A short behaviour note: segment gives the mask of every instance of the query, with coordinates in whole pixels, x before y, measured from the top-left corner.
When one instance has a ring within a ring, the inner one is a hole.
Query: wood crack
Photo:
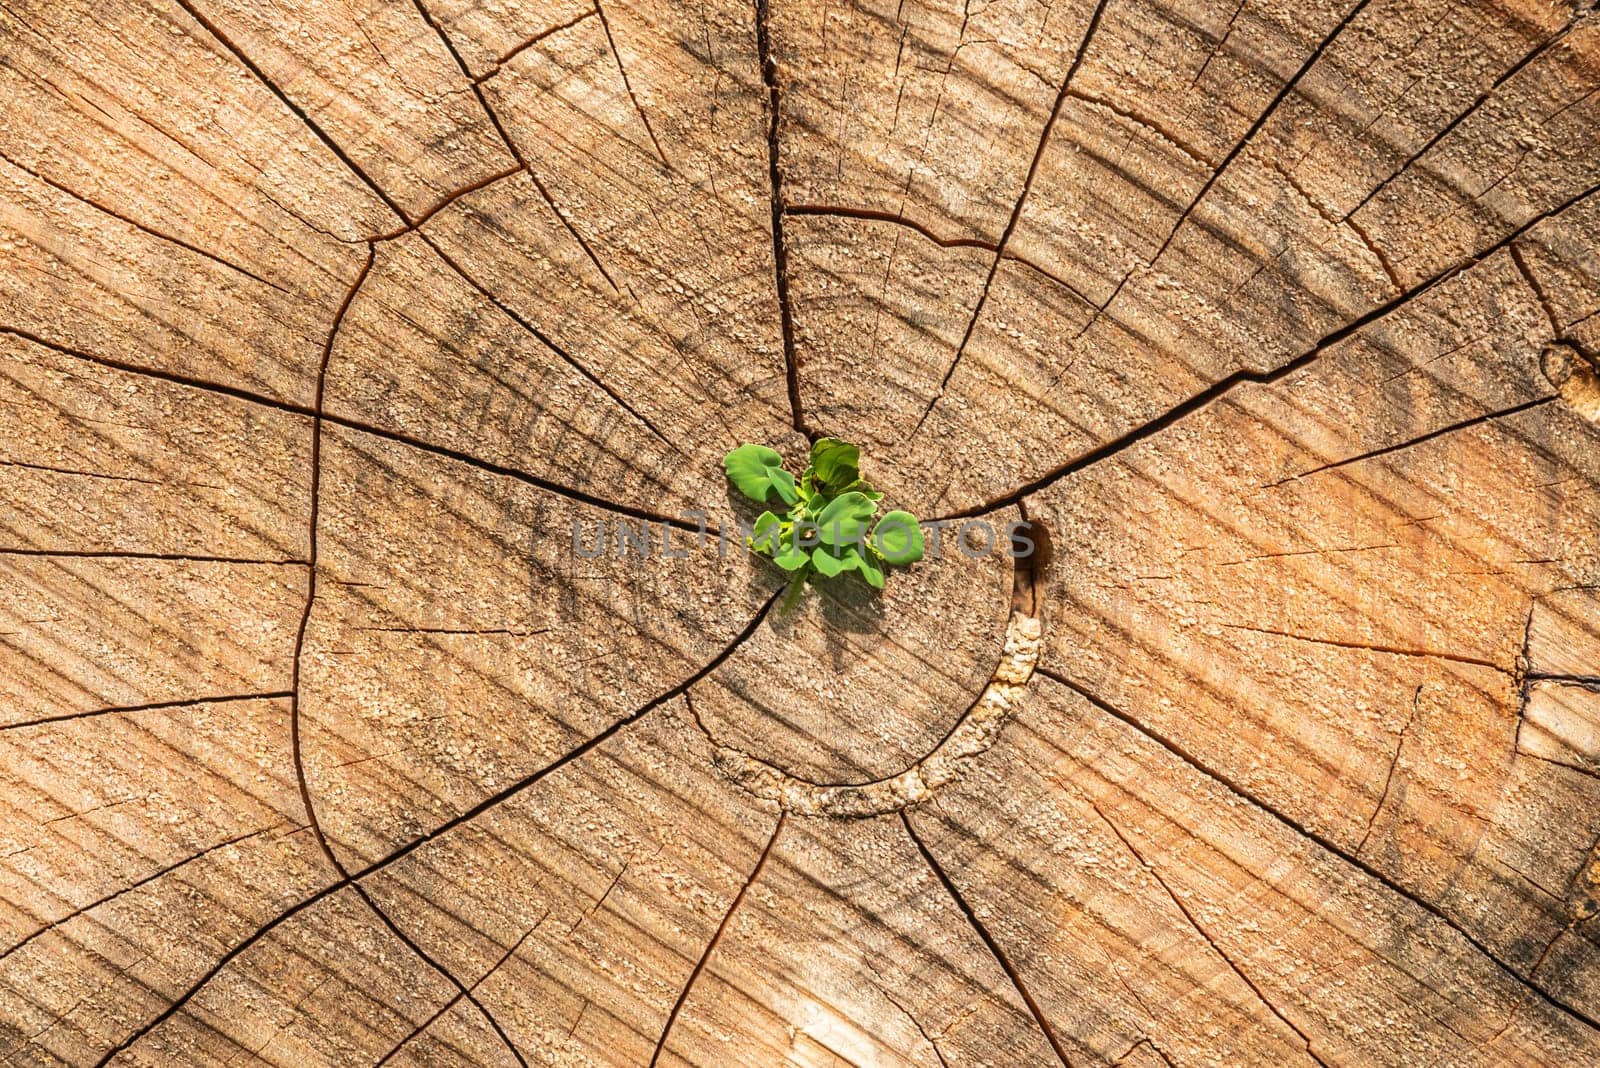
[[[535,933],[551,913],[547,908],[545,913],[492,964],[488,970],[464,991],[459,991],[443,1004],[435,1013],[413,1029],[380,1058],[373,1068],[379,1068],[390,1061],[408,1044],[419,1037],[460,1002],[465,997],[475,997],[477,989],[495,974],[517,953],[530,936]]]
[[[775,590],[744,627],[728,644],[693,674],[561,756],[444,823],[398,847],[360,869],[336,879],[293,904],[236,943],[155,1016],[129,1034],[98,1061],[96,1068],[102,1068],[182,1009],[231,962],[290,919],[336,893],[395,864],[427,844],[486,813],[582,757],[661,706],[683,694],[686,690],[722,665],[760,627],[781,595],[782,589]]]
[[[784,224],[784,204],[780,158],[780,127],[781,105],[777,63],[771,49],[769,0],[755,0],[755,25],[758,59],[767,93],[768,128],[767,137],[770,213],[775,279],[788,392],[793,429],[809,440],[814,441],[820,436],[809,428],[803,404],[791,298]]]
[[[1098,0],[1066,72],[1038,141],[1021,189],[995,248],[995,255],[963,335],[934,395],[930,398],[910,436],[914,439],[944,394],[962,358],[984,309],[996,275],[1010,240],[1019,222],[1056,122],[1069,92],[1071,82],[1084,60],[1091,40],[1098,27],[1108,0]]]
[[[1144,266],[1150,269],[1164,255],[1183,226],[1228,168],[1293,91],[1339,35],[1372,0],[1358,0],[1334,28],[1327,34],[1253,122],[1242,137],[1236,142],[1179,215],[1155,253]],[[1138,269],[1133,269],[1124,274],[1105,301],[1077,333],[1074,340],[1087,333],[1118,297]]]
[[[1354,851],[1358,856],[1364,851],[1379,817],[1388,801],[1395,773],[1411,728],[1418,714],[1423,685],[1419,685],[1414,693],[1411,711],[1398,736],[1394,753],[1389,766],[1379,798],[1368,820],[1362,836]]]
[[[23,949],[37,939],[81,916],[213,853],[286,826],[293,826],[291,833],[307,828],[283,823],[278,823],[217,842],[191,855],[166,865],[96,900],[80,906],[39,928],[0,952],[0,961]]]
[[[1245,384],[1274,385],[1315,362],[1331,348],[1400,309],[1450,279],[1508,247],[1527,232],[1600,191],[1599,183],[1580,191],[1554,207],[1537,214],[1489,246],[1440,271],[1407,290],[1323,336],[1312,348],[1270,371],[1240,369],[1215,382],[1144,423],[1085,452],[1005,495],[938,518],[945,519],[969,518],[1009,506],[1095,464],[1114,457],[1228,395]]]
[[[1444,910],[1396,881],[1369,862],[1343,849],[1330,839],[1275,808],[1250,790],[1204,762],[1177,742],[1098,697],[1092,691],[1053,668],[1041,665],[1038,673],[1075,693],[1097,709],[1153,742],[1194,770],[1270,817],[1295,834],[1341,860],[1448,927],[1514,983],[1537,994],[1548,1006],[1596,1030],[1600,1030],[1600,1021],[1541,987],[1506,962]]]
[[[303,756],[301,721],[303,648],[314,605],[317,585],[323,412],[327,375],[338,334],[348,311],[371,272],[376,256],[376,244],[368,243],[366,260],[338,309],[324,345],[316,385],[312,419],[309,527],[309,570],[307,592],[293,647],[290,705],[290,729],[293,764],[300,798],[310,827],[323,855],[368,908],[412,953],[453,985],[479,1012],[523,1068],[527,1062],[495,1018],[447,967],[442,965],[403,930],[358,882],[351,880],[350,873],[331,846],[322,827],[307,780]]]
[[[915,829],[906,812],[902,810],[899,814],[901,823],[913,844],[931,871],[991,953],[1010,981],[1063,1066],[1073,1068],[1073,1064],[1064,1047],[1028,989],[1016,967],[979,918]]]
[[[459,276],[493,304],[504,314],[612,400],[618,407],[627,412],[665,445],[682,455],[682,450],[649,419],[639,412],[617,392],[537,326],[523,316],[470,274],[424,232],[417,235]]]
[[[759,877],[767,862],[787,819],[787,813],[780,813],[773,830],[754,867],[734,897],[683,986],[669,1013],[655,1047],[649,1065],[654,1068],[665,1049],[673,1027],[698,978],[701,974],[746,895]]]
[[[203,705],[247,701],[286,699],[293,695],[289,690],[253,693],[207,696],[125,706],[118,706],[39,717],[23,721],[0,724],[0,733],[43,725],[110,715],[191,708]]]
[[[1094,800],[1084,794],[1084,800],[1088,805],[1134,858],[1141,868],[1155,880],[1191,927],[1228,966],[1269,1012],[1291,1030],[1303,1044],[1307,1055],[1324,1068],[1332,1068],[1314,1049],[1309,1036],[1268,998],[1265,993],[1199,921],[1197,917],[1174,891],[1167,881],[1116,823],[1112,821]]]
[[[217,26],[195,7],[192,0],[175,0],[189,15],[248,70],[288,109],[354,174],[375,194],[384,205],[406,224],[410,225],[411,219],[402,207],[313,119],[307,111],[294,102],[282,88]]]
[[[441,456],[499,476],[507,477],[577,502],[647,522],[663,523],[688,532],[699,532],[699,525],[685,519],[609,499],[456,449],[335,413],[322,412],[323,422]],[[85,362],[230,397],[286,413],[309,418],[315,414],[313,407],[257,393],[243,388],[95,354],[56,343],[27,331],[0,325],[0,335],[13,336]],[[123,552],[96,554],[76,554],[39,550],[15,550],[19,553],[34,555],[94,555],[131,556]],[[247,561],[236,562],[298,563],[303,561]],[[222,562],[235,562],[230,558],[216,558]]]
[[[1270,484],[1267,488],[1274,488],[1324,472],[1405,450],[1441,437],[1486,424],[1547,405],[1558,399],[1558,395],[1553,394],[1503,409],[1466,419],[1395,444],[1367,451],[1358,455],[1327,463]]]
[[[646,112],[636,94],[617,46],[601,0],[594,0],[594,13],[598,16],[609,47],[618,69],[625,89],[663,167],[670,168],[669,163]]]
[[[4,153],[0,153],[0,159],[44,184],[106,215],[159,240],[186,250],[287,295],[294,295],[290,290],[226,258],[172,235],[140,222],[100,201],[79,192],[17,161]]]
[[[1434,650],[1420,650],[1381,644],[1326,638],[1240,624],[1222,623],[1222,627],[1310,643],[1347,649],[1418,658],[1428,658],[1488,668],[1508,676],[1514,676],[1515,672],[1486,659]]]
[[[1365,207],[1396,179],[1406,172],[1493,96],[1499,88],[1521,71],[1531,62],[1565,38],[1581,21],[1582,15],[1573,18],[1552,36],[1531,49],[1500,75],[1462,111],[1456,115],[1409,156],[1401,166],[1378,183],[1353,207],[1345,214],[1343,221],[1348,221]]]

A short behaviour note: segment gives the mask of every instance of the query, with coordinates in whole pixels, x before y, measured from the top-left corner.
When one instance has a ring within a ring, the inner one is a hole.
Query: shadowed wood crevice
[[[784,227],[785,207],[780,150],[780,118],[782,113],[778,64],[772,50],[770,23],[770,0],[755,0],[755,26],[758,62],[767,94],[768,127],[766,148],[767,152],[774,282],[777,294],[787,387],[793,429],[807,439],[816,440],[819,436],[807,423],[799,375],[799,357],[796,346],[792,295],[790,291],[788,253]]]

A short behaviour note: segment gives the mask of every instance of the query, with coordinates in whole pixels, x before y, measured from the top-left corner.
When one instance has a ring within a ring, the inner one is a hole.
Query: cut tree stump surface
[[[1068,1065],[1575,1065],[1600,1063],[1600,27],[1590,0],[942,0],[559,0],[10,0],[0,14],[0,1059],[11,1065]],[[782,575],[741,551],[721,455],[754,440],[797,462],[819,434],[860,442],[868,478],[922,518],[1030,524],[1042,551],[1018,562],[949,524],[940,556],[891,575],[882,596],[833,580],[782,612]],[[655,556],[620,555],[617,525],[654,537]]]

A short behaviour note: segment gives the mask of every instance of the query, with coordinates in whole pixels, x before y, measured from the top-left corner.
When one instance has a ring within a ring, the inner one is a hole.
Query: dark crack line
[[[888,223],[911,229],[940,248],[975,248],[997,253],[1000,247],[995,243],[981,238],[950,238],[942,237],[924,224],[903,214],[876,209],[827,204],[804,203],[786,205],[783,210],[786,216],[837,217]]]
[[[1055,125],[1069,93],[1071,82],[1086,56],[1090,42],[1098,27],[1108,0],[1098,0],[1064,77],[1038,141],[1021,189],[995,248],[995,254],[983,286],[956,351],[935,393],[929,400],[910,436],[914,438],[944,395],[980,319],[997,273],[1011,238],[1018,225]]]
[[[399,228],[367,239],[369,243],[389,242],[413,233],[435,216],[465,197],[523,172],[526,166],[520,162],[512,167],[502,170],[447,194],[423,212],[413,221]]]
[[[1506,83],[1539,56],[1562,40],[1578,23],[1581,16],[1576,16],[1551,37],[1527,52],[1483,91],[1462,111],[1455,116],[1407,158],[1401,166],[1382,180],[1345,214],[1341,221],[1348,222],[1395,180],[1408,171],[1425,155],[1472,115]]]
[[[201,554],[168,553],[151,551],[103,550],[66,550],[20,547],[0,549],[0,556],[38,557],[72,559],[116,559],[271,566],[307,566],[307,561],[287,558],[256,558]]]
[[[402,207],[302,108],[293,101],[282,88],[218,27],[196,8],[191,0],[177,0],[178,4],[204,29],[245,67],[287,108],[398,217],[409,225],[412,220]]]
[[[460,277],[492,303],[511,320],[537,340],[608,397],[620,408],[629,414],[672,450],[682,454],[682,450],[650,420],[640,413],[619,394],[542,330],[514,309],[486,286],[481,283],[424,232],[417,235]]]
[[[0,961],[23,949],[37,939],[83,915],[179,869],[212,853],[285,826],[279,823],[230,838],[207,847],[198,852],[166,865],[94,901],[78,907],[29,934],[0,953]]]
[[[1181,229],[1224,173],[1295,90],[1300,82],[1350,23],[1366,8],[1370,0],[1359,0],[1322,40],[1232,147],[1177,218],[1155,253],[1145,265],[1152,268],[1167,251]],[[1076,336],[1081,338],[1118,297],[1137,270],[1131,270],[1122,276],[1112,292]]]
[[[1538,994],[1548,1006],[1600,1032],[1600,1022],[1540,987],[1510,966],[1442,909],[1399,883],[1370,863],[1344,850],[1330,839],[1277,810],[1253,792],[1205,763],[1178,743],[1096,696],[1093,692],[1050,667],[1041,664],[1035,669],[1037,673],[1076,693],[1091,705],[1159,746],[1191,768],[1269,816],[1290,831],[1343,861],[1447,926],[1515,983]]]
[[[772,236],[776,295],[778,301],[788,397],[790,403],[793,429],[813,442],[819,436],[808,427],[803,404],[791,298],[784,224],[785,215],[780,162],[780,91],[777,65],[771,50],[769,0],[755,0],[755,26],[758,56],[763,81],[768,93],[767,107],[768,115],[767,148],[769,180],[770,221]]]
[[[495,61],[488,72],[473,77],[474,82],[479,84],[498,74],[504,66],[524,51],[549,37],[573,27],[597,14],[595,10],[591,8],[571,19],[543,30],[518,43]]]
[[[117,714],[190,708],[210,704],[219,704],[233,702],[283,699],[292,697],[291,691],[273,691],[268,692],[200,697],[128,706],[110,707],[41,717],[19,722],[0,724],[0,733],[36,726]]]
[[[1272,371],[1238,370],[1192,395],[1156,417],[1085,452],[1024,485],[1000,497],[939,518],[944,519],[972,518],[1017,502],[1091,466],[1115,456],[1230,394],[1235,388],[1247,384],[1274,385],[1315,362],[1331,348],[1400,309],[1450,279],[1510,246],[1527,232],[1600,191],[1599,183],[1579,192],[1553,208],[1537,214],[1488,247],[1435,274],[1324,336],[1312,348]]]
[[[696,982],[719,943],[725,931],[748,892],[761,874],[785,824],[787,813],[780,813],[773,830],[755,865],[726,910],[712,936],[684,984],[666,1019],[649,1064],[650,1068],[655,1068],[667,1044],[673,1027]]]
[[[499,476],[510,478],[579,503],[648,522],[663,523],[690,532],[699,532],[698,523],[618,502],[462,451],[334,413],[323,412],[321,417],[324,422],[447,458]],[[187,387],[207,391],[309,419],[317,414],[313,407],[263,395],[242,388],[90,353],[54,342],[24,330],[0,325],[0,334],[10,335],[82,361]],[[64,555],[40,551],[39,555]]]
[[[1383,447],[1341,460],[1330,462],[1270,484],[1269,488],[1274,488],[1327,471],[1405,450],[1441,437],[1544,406],[1559,398],[1555,394],[1467,419],[1392,445]]]
[[[1487,668],[1508,676],[1514,676],[1515,672],[1486,659],[1434,650],[1413,649],[1382,644],[1327,638],[1241,624],[1221,623],[1222,627],[1293,640],[1339,648],[1416,658],[1427,658]]]
[[[322,827],[307,780],[303,755],[301,720],[302,663],[305,637],[314,607],[317,581],[323,411],[327,376],[340,327],[372,269],[376,256],[376,245],[369,242],[365,262],[338,309],[323,349],[317,378],[312,423],[309,536],[309,573],[306,599],[295,638],[290,703],[290,726],[292,757],[298,789],[308,822],[322,853],[378,919],[421,960],[452,984],[481,1014],[523,1068],[527,1063],[497,1020],[456,977],[407,934],[373,899],[364,887],[350,880],[350,873],[331,846]]]
[[[81,469],[58,467],[45,464],[13,460],[0,460],[0,467],[10,467],[47,473],[109,481],[115,481],[154,486],[165,486],[170,484],[160,480],[104,473]]]
[[[904,215],[876,209],[835,205],[809,204],[787,205],[784,210],[787,216],[834,217],[888,223],[909,229],[940,248],[975,248],[995,253],[1007,261],[1016,263],[1033,271],[1064,289],[1086,305],[1093,307],[1093,302],[1063,277],[1034,261],[1010,251],[1001,251],[997,243],[980,238],[953,238],[943,237],[921,222]]]
[[[1379,817],[1382,813],[1390,795],[1393,779],[1411,728],[1419,712],[1420,700],[1424,686],[1419,684],[1413,696],[1412,709],[1398,736],[1394,754],[1389,766],[1381,793],[1364,830],[1362,837],[1355,849],[1356,856],[1364,851]]]
[[[13,159],[4,153],[0,153],[0,159],[56,190],[104,214],[157,239],[188,251],[287,295],[295,295],[289,290],[225,258],[177,237],[142,223],[89,196],[83,194]]]
[[[601,0],[594,0],[594,12],[599,19],[610,50],[615,61],[625,89],[663,167],[670,168],[670,164],[663,150],[651,123],[633,87],[614,37]]]
[[[900,820],[910,839],[934,875],[965,917],[968,923],[984,943],[1009,979],[1062,1064],[1067,1068],[1073,1068],[1073,1064],[1060,1041],[1026,986],[1018,970],[981,921],[912,825],[906,812],[903,808],[899,813]]]
[[[550,914],[548,910],[509,948],[493,963],[489,969],[464,992],[457,992],[431,1016],[416,1027],[389,1050],[373,1067],[380,1068],[396,1056],[405,1045],[418,1038],[462,1000],[464,996],[472,995],[516,954],[522,946],[538,929]]]
[[[1553,335],[1559,340],[1563,329],[1550,298],[1527,263],[1519,245],[1515,242],[1508,246],[1512,262],[1535,297],[1551,326]]]
[[[1308,1056],[1324,1068],[1332,1068],[1313,1048],[1310,1037],[1269,1000],[1262,989],[1257,985],[1222,947],[1175,892],[1160,873],[1116,823],[1112,821],[1093,799],[1084,794],[1083,798],[1090,808],[1135,859],[1141,868],[1155,880],[1192,928],[1225,963],[1265,1007],[1300,1039]]]
[[[226,966],[288,920],[334,894],[394,864],[433,841],[498,806],[585,755],[651,712],[681,695],[718,668],[761,626],[780,596],[781,589],[773,592],[740,632],[728,644],[696,672],[568,752],[455,817],[353,873],[337,879],[302,899],[235,944],[164,1009],[117,1044],[98,1061],[95,1068],[103,1067],[178,1012]]]

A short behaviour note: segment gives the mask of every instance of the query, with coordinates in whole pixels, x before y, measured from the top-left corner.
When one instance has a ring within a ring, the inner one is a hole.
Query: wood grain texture
[[[0,1060],[17,1065],[1272,1065],[1573,1065],[1600,1062],[1600,26],[1592,4],[1555,0],[859,0],[569,0],[535,5],[486,0],[13,0],[0,6]],[[753,509],[722,478],[723,453],[756,440],[797,462],[818,435],[854,439],[887,503],[941,521],[939,554],[892,576],[881,597],[846,579],[779,606],[785,575],[740,547]],[[1028,522],[1040,552],[1021,562],[1003,554],[1006,523]]]

